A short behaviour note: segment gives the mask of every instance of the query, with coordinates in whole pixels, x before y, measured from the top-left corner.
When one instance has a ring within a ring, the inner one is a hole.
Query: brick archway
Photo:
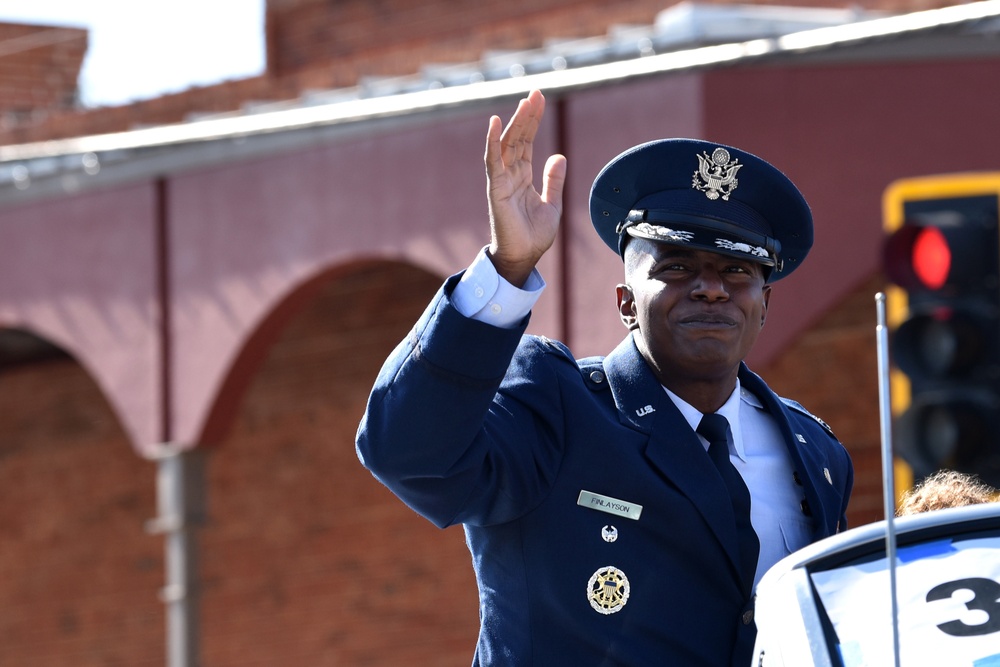
[[[205,667],[241,666],[251,659],[263,664],[304,665],[467,665],[474,649],[479,618],[475,582],[461,528],[440,531],[404,506],[362,468],[355,455],[354,437],[372,382],[384,358],[408,330],[440,284],[440,278],[407,264],[381,262],[340,268],[309,289],[310,297],[284,325],[250,382],[227,436],[208,450],[207,481],[208,522],[200,537],[202,573],[202,651]]]

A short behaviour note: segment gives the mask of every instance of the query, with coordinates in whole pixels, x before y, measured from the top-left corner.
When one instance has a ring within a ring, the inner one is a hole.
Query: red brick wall
[[[73,110],[77,99],[77,81],[88,43],[87,31],[81,29],[4,23],[0,23],[0,129],[32,122],[37,118],[60,111]]]
[[[155,516],[155,465],[137,457],[96,385],[79,365],[68,359],[0,370],[0,665],[40,667],[162,666],[165,648],[163,611],[157,595],[164,579],[162,539],[145,534],[143,522]]]
[[[275,76],[282,77],[291,73],[344,61],[363,74],[414,72],[419,63],[465,62],[477,60],[486,49],[522,49],[539,47],[548,39],[603,35],[610,24],[651,23],[658,11],[670,5],[662,0],[607,0],[599,3],[592,0],[507,0],[461,1],[392,0],[385,2],[323,2],[269,3],[273,29],[269,32],[274,60],[269,66]]]

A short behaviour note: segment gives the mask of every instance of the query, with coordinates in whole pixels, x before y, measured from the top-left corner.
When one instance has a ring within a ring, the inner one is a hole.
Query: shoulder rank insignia
[[[799,413],[809,417],[822,427],[830,436],[836,439],[836,436],[829,425],[819,417],[812,413],[796,401],[783,397],[779,397],[783,404]]]
[[[698,155],[699,167],[693,174],[692,187],[705,193],[706,197],[711,200],[721,199],[728,200],[730,194],[738,187],[737,173],[742,166],[736,159],[731,159],[729,151],[721,147],[716,147],[710,157],[706,151]]]
[[[622,571],[612,566],[608,566],[598,569],[588,582],[587,593],[590,604],[596,612],[606,615],[612,614],[621,610],[628,601],[630,590],[628,579]]]

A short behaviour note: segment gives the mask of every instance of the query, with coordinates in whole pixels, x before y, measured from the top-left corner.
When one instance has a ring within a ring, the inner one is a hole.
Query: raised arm
[[[407,337],[390,354],[376,380],[356,440],[358,453],[365,466],[410,506],[440,526],[464,522],[478,523],[505,522],[536,502],[558,443],[550,435],[556,429],[533,426],[549,417],[561,421],[560,411],[547,403],[561,396],[551,384],[529,382],[524,371],[520,391],[529,397],[510,401],[501,409],[496,408],[497,395],[518,348],[528,318],[521,317],[516,327],[501,327],[469,316],[458,307],[456,297],[471,269],[448,279]],[[532,146],[544,112],[544,97],[534,90],[519,105],[505,130],[497,116],[490,119],[485,157],[491,225],[490,259],[503,279],[521,288],[539,259],[554,242],[561,214],[565,161],[561,155],[548,158],[539,195],[532,182]],[[548,346],[534,354],[550,354]],[[535,419],[535,410],[546,416]]]
[[[563,155],[551,155],[544,166],[541,195],[534,188],[532,167],[533,143],[544,113],[545,99],[539,91],[533,90],[519,104],[516,111],[504,129],[498,116],[491,116],[486,145],[485,160],[491,231],[490,257],[500,275],[515,286],[521,287],[540,258],[554,242],[562,211],[562,195],[566,172],[566,161]]]

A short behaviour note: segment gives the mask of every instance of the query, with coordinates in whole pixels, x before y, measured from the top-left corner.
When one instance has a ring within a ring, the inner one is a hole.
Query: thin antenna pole
[[[890,394],[890,383],[885,294],[880,292],[875,295],[877,314],[876,334],[879,384],[879,400],[880,414],[885,523],[886,527],[886,555],[889,573],[894,667],[900,667],[899,648],[898,611],[896,580],[896,537],[894,521],[895,505],[894,475],[891,426],[892,422]]]

